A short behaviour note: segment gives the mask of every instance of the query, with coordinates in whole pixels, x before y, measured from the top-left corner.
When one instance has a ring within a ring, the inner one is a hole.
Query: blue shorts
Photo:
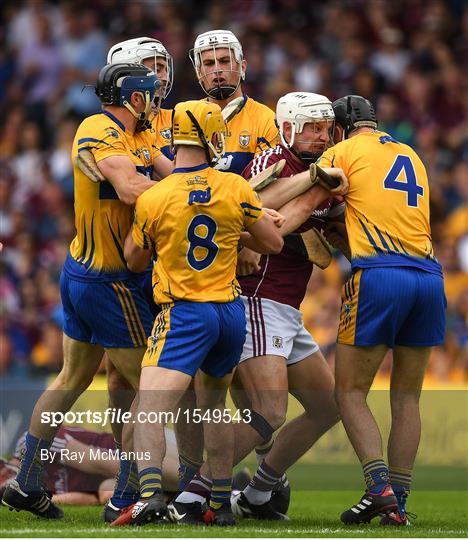
[[[246,335],[246,322],[243,302],[239,298],[232,302],[224,303],[203,303],[180,301],[162,306],[162,310],[156,319],[152,334],[148,340],[148,347],[141,366],[157,366],[182,372],[194,377],[199,368],[210,376],[220,378],[233,371],[240,359]]]
[[[362,346],[371,346],[384,344],[392,348],[396,346],[434,346],[444,343],[446,298],[444,292],[444,282],[441,276],[411,267],[376,267],[357,270],[343,287],[338,338],[338,343]]]
[[[150,334],[154,318],[141,290],[141,280],[139,276],[117,281],[90,281],[74,279],[63,269],[60,280],[60,286],[64,315],[64,323],[63,330],[66,335],[76,340],[101,345],[106,348],[133,348],[146,346],[147,338]]]

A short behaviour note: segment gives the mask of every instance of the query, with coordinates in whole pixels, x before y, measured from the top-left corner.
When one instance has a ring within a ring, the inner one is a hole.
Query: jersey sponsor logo
[[[231,153],[230,155],[226,155],[220,158],[216,164],[214,168],[218,170],[230,170],[230,169],[232,162],[234,156]]]
[[[186,183],[190,186],[191,185],[207,185],[208,183],[207,179],[197,175],[193,178],[188,179]]]
[[[207,190],[192,190],[189,194],[189,198],[188,203],[189,205],[196,204],[204,204],[208,203],[211,199],[211,188],[209,187],[208,186]]]
[[[240,146],[244,148],[248,146],[250,142],[250,135],[248,131],[241,131],[239,137],[239,142]]]
[[[149,162],[151,158],[151,155],[149,151],[146,147],[141,147],[143,148],[138,148],[137,150],[133,151],[132,152],[133,155],[140,159],[142,155],[144,159],[147,162]]]
[[[171,138],[171,128],[168,128],[160,130],[160,133],[163,138],[167,140],[170,140]]]
[[[119,133],[114,128],[110,127],[108,128],[106,128],[105,131],[107,135],[115,138],[119,138]]]
[[[272,336],[272,343],[273,347],[278,348],[283,348],[283,338],[280,336]]]
[[[328,208],[322,209],[318,209],[313,211],[311,215],[311,216],[319,218],[324,217],[325,217],[329,214],[330,210],[329,206]]]

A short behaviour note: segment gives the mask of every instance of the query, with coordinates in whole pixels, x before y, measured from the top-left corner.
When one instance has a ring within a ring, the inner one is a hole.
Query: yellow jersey
[[[345,198],[346,205],[345,218],[352,259],[352,268],[362,268],[380,266],[412,266],[441,275],[441,268],[434,256],[430,230],[429,189],[427,174],[424,166],[417,154],[412,148],[397,141],[386,133],[377,131],[361,133],[330,148],[323,154],[318,162],[323,167],[341,167],[349,181],[349,191]]]
[[[245,180],[236,174],[220,172],[205,165],[187,168],[176,168],[173,173],[142,194],[136,202],[133,238],[139,248],[153,248],[157,255],[153,270],[153,290],[156,303],[165,304],[178,300],[201,302],[231,302],[240,295],[239,286],[236,277],[237,249],[241,231],[257,221],[263,214],[259,198]]]
[[[241,110],[227,124],[228,129],[225,152],[214,168],[219,170],[232,172],[240,175],[245,168],[256,155],[268,148],[276,146],[278,139],[278,130],[275,123],[275,113],[268,107],[245,95],[243,104]]]
[[[157,115],[154,116],[151,122],[156,140],[156,146],[158,147],[162,154],[172,161],[174,160],[174,156],[171,151],[171,140],[172,118],[172,110],[166,109],[160,109]]]
[[[122,123],[113,115],[107,111],[86,118],[79,126],[73,143],[72,152],[75,197],[74,201],[76,236],[71,242],[70,251],[71,257],[77,264],[73,264],[73,272],[90,278],[103,279],[117,279],[128,272],[123,252],[125,238],[132,224],[134,211],[133,207],[121,202],[111,183],[106,181],[97,183],[90,180],[76,165],[76,158],[79,152],[85,149],[92,153],[97,163],[110,156],[127,155],[135,165],[137,171],[151,178],[154,160],[160,153],[154,143],[154,135],[148,130],[133,134],[127,131]]]

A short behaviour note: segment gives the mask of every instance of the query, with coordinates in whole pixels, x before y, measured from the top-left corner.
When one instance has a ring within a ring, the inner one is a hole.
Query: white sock
[[[206,502],[206,498],[201,495],[195,493],[183,491],[183,492],[179,494],[175,500],[175,502],[184,503],[188,503],[199,502],[203,503]]]
[[[261,491],[256,489],[249,485],[248,485],[243,492],[248,501],[252,504],[257,505],[261,505],[269,501],[271,497],[272,491]]]

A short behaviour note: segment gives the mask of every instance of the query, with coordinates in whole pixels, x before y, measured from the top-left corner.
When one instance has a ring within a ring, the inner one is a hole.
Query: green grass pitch
[[[97,507],[81,507],[65,506],[65,519],[58,522],[50,522],[41,520],[26,512],[11,512],[3,506],[0,510],[0,536],[19,537],[219,537],[395,537],[468,537],[468,495],[466,491],[421,491],[412,493],[410,507],[419,517],[411,527],[381,527],[376,517],[370,525],[346,527],[340,525],[339,514],[349,505],[357,502],[362,493],[355,491],[295,491],[292,497],[289,522],[262,522],[250,520],[238,520],[238,525],[232,528],[200,527],[178,525],[149,525],[137,528],[133,527],[110,528],[100,521],[101,508]]]

